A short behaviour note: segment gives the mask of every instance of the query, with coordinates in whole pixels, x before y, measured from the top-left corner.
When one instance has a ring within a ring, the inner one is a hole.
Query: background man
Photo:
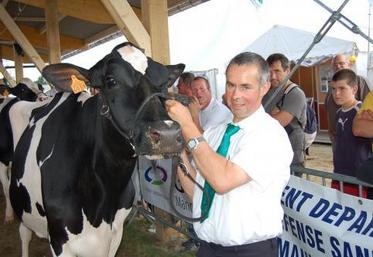
[[[332,96],[332,91],[330,87],[325,99],[325,106],[327,114],[328,127],[328,131],[331,142],[334,151],[335,144],[334,146],[335,139],[336,129],[336,111],[341,107],[336,104]],[[345,69],[351,69],[351,65],[348,59],[345,55],[341,54],[337,54],[332,61],[333,68],[334,74],[340,70]],[[356,95],[356,99],[359,101],[363,101],[365,97],[369,92],[369,85],[367,81],[363,77],[358,75],[357,80],[358,89]]]
[[[304,132],[303,130],[306,123],[306,98],[302,89],[292,81],[288,80],[282,91],[280,92],[278,97],[274,99],[275,107],[268,111],[285,129],[289,137],[294,153],[294,157],[291,165],[297,165],[304,166]],[[285,55],[278,53],[270,55],[267,59],[267,63],[269,64],[270,75],[271,91],[269,95],[274,92],[278,86],[280,86],[286,77],[290,72],[290,62]],[[264,105],[267,98],[262,101]]]
[[[214,127],[223,122],[232,119],[232,114],[228,108],[223,104],[212,97],[211,89],[209,82],[205,77],[198,76],[193,79],[191,86],[194,98],[194,101],[191,102],[189,106],[193,119],[193,120],[201,132],[202,132],[209,128]]]
[[[191,175],[201,184],[210,195],[208,204],[204,200],[204,193],[178,169],[178,175],[186,193],[193,201],[193,217],[204,216],[203,221],[194,223],[194,229],[201,240],[201,245],[197,253],[197,257],[208,257],[213,256],[228,257],[244,256],[277,257],[277,242],[276,238],[282,231],[282,223],[283,211],[280,203],[282,192],[287,183],[290,176],[290,165],[292,157],[292,152],[288,137],[282,127],[266,113],[261,105],[262,98],[269,89],[268,77],[269,73],[267,64],[263,58],[253,53],[242,53],[233,58],[228,65],[226,72],[226,95],[227,103],[233,114],[233,121],[229,124],[223,123],[205,132],[203,136],[194,122],[188,109],[175,100],[166,100],[166,108],[171,118],[180,124],[184,138],[192,155],[197,168],[193,168],[184,153],[182,157]]]
[[[189,97],[192,97],[193,95],[191,87],[191,84],[194,78],[195,77],[193,73],[189,72],[185,72],[180,75],[177,86],[178,90],[178,93]]]

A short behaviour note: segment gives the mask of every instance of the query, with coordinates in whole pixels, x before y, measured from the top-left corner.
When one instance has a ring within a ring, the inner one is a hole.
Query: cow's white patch
[[[171,127],[174,123],[174,121],[170,120],[164,120],[164,123],[169,127]]]
[[[148,66],[148,61],[146,56],[138,49],[132,46],[127,45],[117,50],[124,60],[131,64],[132,67],[144,75],[146,70]]]
[[[123,223],[130,211],[125,209],[119,209],[116,214],[113,222],[111,225],[103,221],[101,223],[97,228],[92,226],[87,219],[83,211],[82,210],[83,222],[83,228],[82,232],[76,235],[69,232],[67,228],[65,228],[68,235],[68,240],[63,246],[63,253],[69,253],[73,256],[90,257],[101,257],[103,256],[114,257],[117,250],[121,241],[123,229]]]
[[[48,104],[52,99],[53,98],[49,98],[48,100],[41,102],[36,102],[20,101],[14,104],[9,111],[9,115],[11,123],[12,130],[13,136],[13,145],[16,146],[20,137],[25,129],[28,125],[31,127],[34,126],[34,119],[33,119],[29,122],[31,114],[34,109],[46,104]]]
[[[17,187],[21,184],[25,186],[30,197],[31,207],[31,213],[24,212],[22,218],[24,225],[33,231],[40,237],[49,238],[46,218],[41,216],[40,215],[36,207],[37,203],[41,204],[44,209],[41,189],[41,174],[39,166],[37,162],[36,155],[37,149],[39,145],[42,133],[42,126],[49,116],[61,104],[66,100],[66,96],[61,98],[54,108],[44,117],[38,120],[33,126],[35,126],[34,131],[27,154],[25,164],[25,170],[27,170],[19,180],[17,180]],[[27,126],[27,121],[31,112],[30,108],[46,103],[37,102],[28,104],[28,102],[21,101],[13,105],[10,111],[11,114],[13,110],[15,114],[19,111],[18,115],[13,115],[10,118],[15,145],[18,142],[20,131]]]
[[[45,162],[46,161],[53,155],[54,149],[54,144],[53,147],[49,155],[47,156],[46,157],[44,160],[39,161],[39,168],[41,168]]]
[[[149,160],[157,160],[164,159],[164,156],[162,155],[145,155],[145,157]]]
[[[84,91],[82,91],[79,96],[77,100],[79,102],[83,105],[85,102],[87,100],[93,96],[90,92]]]

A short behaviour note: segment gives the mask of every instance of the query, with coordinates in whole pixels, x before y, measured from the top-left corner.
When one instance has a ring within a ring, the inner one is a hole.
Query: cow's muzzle
[[[175,122],[171,120],[163,120],[150,123],[139,124],[135,129],[135,133],[134,143],[137,155],[144,155],[151,159],[161,159],[170,158],[175,155],[179,154],[183,150],[184,144],[183,138],[181,132],[180,126]]]

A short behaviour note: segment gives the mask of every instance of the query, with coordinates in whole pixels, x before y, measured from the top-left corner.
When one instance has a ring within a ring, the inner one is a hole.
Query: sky
[[[241,52],[256,39],[276,24],[282,25],[317,33],[330,16],[329,12],[312,0],[263,0],[263,4],[256,8],[250,0],[211,0],[204,3],[169,17],[169,31],[171,64],[186,63],[186,70],[199,71],[213,69],[218,69],[218,92],[223,87],[224,79],[224,72],[227,64],[232,57]],[[71,63],[88,69],[109,52],[118,44],[126,40],[123,36],[62,61]],[[350,0],[341,13],[358,25],[364,33],[368,35],[369,19],[369,0]],[[350,31],[337,22],[326,35],[356,42],[360,51],[367,51],[368,44],[366,40]],[[343,0],[322,0],[324,4],[335,10],[342,4]],[[24,76],[36,80],[40,73],[25,68]]]

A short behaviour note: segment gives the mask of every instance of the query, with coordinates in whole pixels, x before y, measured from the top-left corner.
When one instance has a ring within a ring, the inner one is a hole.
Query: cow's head
[[[13,95],[18,97],[20,100],[31,101],[35,101],[40,93],[42,93],[42,91],[38,88],[37,84],[36,84],[29,79],[28,78],[24,78],[14,87],[10,87],[8,88],[8,92]]]
[[[173,65],[162,65],[145,56],[141,50],[128,42],[119,45],[109,54],[88,70],[69,64],[56,64],[48,66],[43,70],[44,77],[61,90],[70,91],[73,80],[83,81],[90,86],[98,89],[99,93],[101,113],[112,121],[114,125],[125,137],[129,137],[134,145],[137,154],[162,157],[181,151],[183,143],[179,125],[169,118],[164,108],[164,102],[167,96],[167,88],[173,84],[185,67],[183,64]]]

